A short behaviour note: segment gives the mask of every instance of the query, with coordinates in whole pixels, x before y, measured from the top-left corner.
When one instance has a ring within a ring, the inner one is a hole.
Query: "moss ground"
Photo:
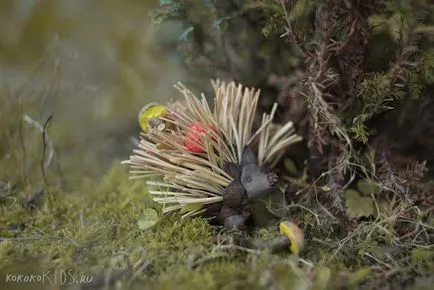
[[[141,230],[137,222],[149,216],[148,209],[160,209],[149,197],[143,182],[129,180],[126,170],[117,160],[101,178],[86,174],[86,169],[59,173],[55,170],[45,171],[45,182],[41,170],[40,134],[31,135],[31,130],[24,132],[28,142],[35,145],[26,147],[26,171],[22,170],[24,157],[19,130],[20,121],[15,117],[20,107],[9,101],[10,106],[2,116],[2,142],[4,146],[3,164],[1,172],[2,188],[0,212],[0,289],[337,289],[374,288],[383,285],[406,285],[412,289],[431,289],[434,252],[430,245],[412,246],[410,240],[397,240],[393,233],[392,219],[365,220],[346,232],[326,217],[317,213],[318,208],[310,207],[294,213],[291,208],[280,209],[280,215],[299,221],[306,233],[306,247],[298,258],[286,251],[276,254],[251,250],[234,242],[236,235],[209,225],[207,221],[199,218],[182,220],[177,216],[158,217],[155,225]],[[416,245],[419,236],[429,236],[434,223],[421,212],[418,226],[410,236]],[[263,239],[278,235],[274,226],[260,228],[248,239]],[[26,281],[32,275],[42,280]]]

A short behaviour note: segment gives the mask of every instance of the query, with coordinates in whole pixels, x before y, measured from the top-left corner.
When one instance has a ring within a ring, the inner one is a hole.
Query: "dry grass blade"
[[[273,168],[283,154],[285,149],[289,146],[302,140],[302,138],[295,134],[295,130],[292,122],[288,122],[282,126],[277,126],[272,123],[277,106],[275,103],[270,115],[264,114],[260,128],[253,135],[250,142],[258,135],[260,135],[258,154],[258,161],[261,166],[266,165]]]

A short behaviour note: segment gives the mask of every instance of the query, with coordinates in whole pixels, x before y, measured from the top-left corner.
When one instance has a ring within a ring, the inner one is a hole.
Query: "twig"
[[[287,23],[286,32],[280,36],[282,37],[287,36],[295,47],[296,47],[299,52],[302,56],[310,56],[311,58],[315,57],[303,47],[303,45],[295,35],[293,31],[292,26],[288,12],[285,6],[285,1],[280,1],[283,10],[285,19]]]
[[[41,163],[41,170],[45,185],[48,192],[48,181],[46,175],[46,168],[50,165],[53,154],[53,150],[51,147],[50,153],[51,155],[47,161],[47,163],[46,164],[45,159],[47,144],[47,137],[46,130],[52,119],[52,115],[49,115],[49,116],[44,124],[42,134],[43,149]]]
[[[357,21],[355,19],[352,23],[349,34],[348,35],[345,41],[341,43],[337,49],[335,50],[336,54],[340,53],[347,45],[349,42],[351,38],[354,34],[356,30],[355,27]]]
[[[235,251],[246,252],[252,254],[258,254],[262,251],[253,249],[235,245],[217,245],[212,251],[212,253],[214,253],[218,251]]]
[[[14,237],[8,238],[4,237],[0,237],[0,242],[5,241],[25,241],[44,240],[42,239],[49,240],[63,240],[68,241],[72,244],[77,247],[82,247],[84,246],[75,241],[69,238],[57,237],[51,237],[35,236],[31,236],[29,237]]]
[[[23,119],[24,121],[33,126],[42,133],[44,140],[45,138],[44,144],[45,142],[44,151],[48,149],[49,149],[48,157],[47,157],[43,159],[46,159],[43,163],[44,170],[50,166],[52,159],[54,155],[54,148],[53,143],[51,139],[46,132],[46,128],[49,124],[52,118],[52,114],[48,117],[46,122],[42,125],[38,122],[34,120],[30,117],[24,114]],[[44,152],[44,157],[45,157],[46,152],[45,154]]]

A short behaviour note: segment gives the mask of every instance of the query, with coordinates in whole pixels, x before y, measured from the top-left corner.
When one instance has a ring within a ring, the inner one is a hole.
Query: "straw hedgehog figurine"
[[[296,135],[292,122],[281,125],[272,124],[272,120],[277,108],[276,103],[269,114],[264,114],[259,128],[254,133],[253,124],[259,98],[260,91],[253,88],[246,88],[234,82],[227,83],[217,80],[212,82],[215,95],[212,111],[204,95],[199,99],[179,82],[175,87],[184,95],[184,100],[171,102],[166,107],[155,103],[144,106],[139,115],[139,122],[142,129],[140,144],[127,161],[122,162],[129,165],[131,179],[145,178],[147,185],[151,187],[150,193],[155,201],[164,204],[163,213],[179,211],[183,217],[202,215],[208,217],[229,229],[244,229],[252,214],[251,201],[275,192],[279,179],[272,170],[284,153],[284,149],[302,138]]]

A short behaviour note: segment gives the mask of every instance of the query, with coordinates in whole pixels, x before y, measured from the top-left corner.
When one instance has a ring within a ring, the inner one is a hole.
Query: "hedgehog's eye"
[[[252,177],[248,176],[248,178],[247,176],[245,180],[248,184],[249,183],[252,181]]]
[[[149,118],[148,125],[152,128],[154,128],[160,131],[162,131],[166,128],[166,124],[161,119],[157,118],[151,118],[150,120]]]

